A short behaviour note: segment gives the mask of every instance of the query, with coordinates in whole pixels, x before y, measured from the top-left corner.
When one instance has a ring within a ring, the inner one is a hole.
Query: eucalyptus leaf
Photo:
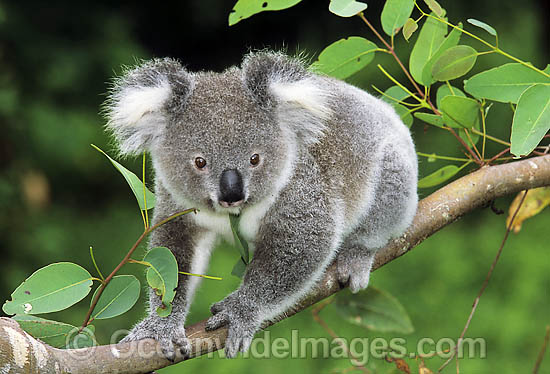
[[[243,277],[246,270],[247,265],[244,262],[242,258],[239,258],[237,262],[235,264],[231,272],[231,274],[239,278],[241,278]]]
[[[444,97],[449,96],[455,96],[466,97],[466,96],[463,91],[460,90],[460,89],[453,86],[447,85],[443,85],[438,88],[436,95],[436,104],[438,108],[441,106],[441,101]]]
[[[411,320],[404,308],[395,297],[386,292],[371,286],[370,285],[367,289],[356,294],[352,294],[348,290],[338,293],[335,299],[337,307],[336,310],[346,321],[354,325],[362,327],[372,331],[383,332],[393,332],[407,334],[411,334],[414,330]]]
[[[400,87],[396,85],[397,86],[392,86],[387,89],[384,93],[384,94],[381,98],[382,100],[392,104],[396,102],[402,101],[411,96],[410,95],[410,94]]]
[[[384,31],[387,35],[392,36],[396,34],[399,30],[406,22],[409,18],[411,14],[414,7],[414,0],[386,0],[386,1],[381,14],[381,21],[382,27]]]
[[[472,47],[465,45],[459,45],[448,49],[437,59],[432,68],[432,74],[433,78],[439,81],[448,81],[462,76],[469,72],[475,64],[477,57],[477,51]]]
[[[530,154],[550,129],[550,85],[544,85],[538,84],[532,86],[524,91],[520,96],[513,120],[511,138],[511,153],[518,157]]]
[[[79,328],[72,325],[56,321],[49,320],[29,315],[17,315],[11,318],[18,322],[22,329],[28,333],[36,339],[39,339],[43,342],[55,348],[65,348],[71,339],[77,332]],[[89,329],[82,330],[84,334],[88,334],[93,330]],[[93,335],[89,338],[93,340]]]
[[[7,315],[22,314],[38,314],[54,312],[63,310],[75,304],[87,296],[91,289],[92,283],[92,277],[88,271],[77,264],[65,262],[51,264],[36,271],[19,286],[11,295],[12,300],[6,302],[3,306],[3,310]]]
[[[317,61],[311,67],[314,71],[332,76],[340,79],[344,79],[363,69],[367,65],[374,59],[375,52],[378,48],[377,45],[370,41],[361,37],[352,36],[345,39],[341,39],[333,43],[324,49],[320,54]]]
[[[430,58],[426,63],[422,71],[422,80],[426,86],[433,83],[436,81],[432,75],[432,70],[433,66],[443,54],[450,48],[456,46],[459,42],[462,32],[462,23],[459,23],[457,28],[453,28],[445,38],[435,53]]]
[[[470,98],[457,96],[446,96],[441,101],[440,109],[444,120],[447,125],[451,127],[475,128],[479,128],[480,116],[480,104],[476,101]]]
[[[410,72],[413,78],[419,83],[427,86],[432,83],[428,80],[424,80],[423,73],[424,68],[430,60],[436,53],[445,39],[445,35],[447,34],[447,25],[429,17],[425,21],[420,31],[410,56],[409,64]]]
[[[156,310],[159,315],[166,313],[166,308],[170,308],[175,295],[175,290],[178,284],[178,267],[177,262],[173,254],[168,248],[162,247],[157,247],[150,250],[142,260],[150,265],[149,269],[147,270],[146,277],[149,286],[154,289],[161,298],[164,306]]]
[[[75,329],[71,333],[68,337],[67,345],[64,347],[67,349],[79,349],[93,347],[98,345],[95,336],[95,328],[92,324],[83,329],[83,331],[79,332],[79,328]]]
[[[470,18],[466,21],[473,25],[483,29],[493,36],[497,36],[497,33],[495,29],[489,25],[481,21],[471,18]]]
[[[409,128],[412,126],[413,122],[413,117],[411,113],[408,108],[400,104],[396,103],[392,103],[391,105],[392,105],[396,112],[400,117],[404,124]]]
[[[341,17],[351,17],[363,11],[367,8],[367,4],[353,0],[331,0],[329,6],[329,11]]]
[[[426,4],[435,15],[440,18],[444,17],[446,13],[445,9],[443,9],[437,1],[433,0],[424,0],[424,1]]]
[[[230,26],[234,25],[244,19],[251,17],[251,16],[264,11],[274,11],[286,9],[298,4],[302,0],[266,0],[262,1],[254,0],[238,0],[229,15],[228,22]]]
[[[242,237],[239,232],[239,216],[233,215],[234,214],[229,214],[230,225],[232,232],[234,240],[234,244],[238,249],[242,259],[247,266],[249,262],[249,252],[248,243]]]
[[[417,118],[431,125],[433,125],[439,127],[443,127],[444,125],[443,118],[439,115],[432,114],[420,112],[417,112],[413,115]]]
[[[550,85],[550,78],[543,75],[519,63],[509,63],[477,74],[465,81],[464,87],[465,91],[477,98],[483,98],[506,103],[517,103],[522,93],[531,86],[538,83]]]
[[[139,206],[141,210],[145,210],[147,207],[147,210],[154,208],[156,202],[155,200],[155,196],[150,190],[145,187],[145,200],[144,197],[144,186],[142,181],[132,172],[127,169],[109,156],[102,150],[96,146],[92,144],[92,148],[93,147],[104,155],[123,176],[127,182],[135,196],[138,202]]]
[[[427,188],[436,186],[446,181],[451,178],[459,172],[460,168],[454,165],[448,165],[441,168],[427,176],[423,178],[418,181],[418,188]]]
[[[92,318],[97,319],[106,319],[118,316],[130,310],[135,304],[139,298],[140,292],[140,282],[134,275],[121,275],[113,277],[103,292],[96,305],[92,314]],[[99,288],[95,292],[92,298],[92,303],[95,298]]]
[[[404,38],[408,41],[414,32],[418,29],[418,25],[416,21],[414,19],[410,18],[408,18],[403,27],[402,31]]]

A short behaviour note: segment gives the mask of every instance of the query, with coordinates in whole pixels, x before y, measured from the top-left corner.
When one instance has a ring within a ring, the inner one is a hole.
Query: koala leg
[[[375,193],[372,202],[357,228],[350,233],[338,251],[338,255],[336,261],[339,281],[344,284],[349,284],[350,290],[355,293],[367,287],[371,270],[377,250],[386,245],[389,240],[402,234],[411,223],[415,213],[418,199],[416,190],[417,166],[410,162],[411,157],[405,152],[415,152],[406,145],[392,144],[387,145],[383,148],[378,180],[373,191],[368,193]]]
[[[195,291],[201,278],[180,274],[175,297],[172,304],[172,313],[166,317],[159,317],[156,309],[162,305],[160,298],[154,291],[150,289],[149,308],[149,315],[132,329],[128,336],[121,341],[127,342],[150,338],[159,341],[162,351],[166,358],[173,361],[177,355],[188,356],[190,352],[191,347],[185,333],[184,322]],[[215,233],[205,232],[197,232],[180,221],[167,223],[156,230],[151,242],[151,246],[166,246],[173,252],[177,260],[179,271],[201,274],[205,272],[216,237]]]
[[[244,352],[250,345],[255,333],[259,331],[264,322],[275,319],[291,307],[312,288],[332,259],[340,239],[343,228],[341,209],[334,207],[317,191],[298,191],[291,189],[280,196],[281,204],[276,206],[265,218],[257,237],[262,239],[255,243],[255,251],[239,289],[211,307],[213,315],[207,322],[206,329],[213,330],[225,325],[229,327],[225,348],[226,357],[235,357],[239,351]],[[320,183],[296,184],[297,189],[312,189],[320,188]],[[304,196],[309,199],[297,199],[296,196]]]

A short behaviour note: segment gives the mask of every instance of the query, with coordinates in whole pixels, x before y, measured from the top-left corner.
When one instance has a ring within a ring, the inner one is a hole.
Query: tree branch
[[[415,219],[406,233],[393,241],[377,253],[374,270],[405,254],[428,237],[465,214],[477,208],[485,206],[494,199],[519,192],[523,190],[550,185],[550,154],[497,166],[486,166],[449,184],[420,201]],[[108,373],[112,372],[133,374],[150,372],[173,364],[162,356],[155,340],[148,339],[137,342],[104,346],[75,350],[61,350],[50,347],[31,337],[23,331],[15,321],[7,318],[0,318],[0,373],[56,373],[88,374],[102,372]],[[190,358],[196,357],[218,349],[223,348],[227,332],[226,327],[209,333],[204,330],[206,320],[187,327],[187,334],[192,343],[193,353]],[[343,289],[337,280],[335,266],[328,267],[324,276],[317,284],[310,294],[282,316],[278,320],[286,318]],[[184,360],[180,357],[176,362]]]

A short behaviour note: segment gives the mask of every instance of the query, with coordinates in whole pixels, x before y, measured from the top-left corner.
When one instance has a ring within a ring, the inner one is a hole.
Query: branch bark
[[[465,214],[477,208],[486,206],[494,199],[519,192],[523,190],[545,186],[550,186],[550,154],[497,166],[486,166],[447,185],[420,201],[416,215],[412,225],[404,235],[392,241],[376,255],[374,270],[405,254],[428,237]],[[63,350],[52,348],[33,338],[23,331],[15,321],[7,318],[0,318],[0,373],[70,373],[74,374],[113,373],[128,374],[147,373],[173,364],[162,356],[156,342],[150,339],[131,343],[101,346],[76,350]],[[228,330],[224,328],[209,333],[204,330],[206,320],[187,327],[187,334],[192,343],[193,351],[192,358],[223,348]],[[278,320],[286,318],[343,289],[337,280],[334,266],[330,266],[310,294]],[[265,327],[277,322],[273,321]],[[180,357],[176,362],[184,360]]]

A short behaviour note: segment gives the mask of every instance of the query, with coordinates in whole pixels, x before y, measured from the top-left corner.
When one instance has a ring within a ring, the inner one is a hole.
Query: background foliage
[[[308,0],[284,12],[265,12],[229,28],[226,19],[235,1],[202,0],[181,2],[173,7],[124,2],[99,1],[86,3],[62,1],[46,4],[36,1],[0,3],[0,119],[4,133],[0,140],[0,230],[3,263],[0,274],[0,295],[4,300],[33,270],[56,261],[73,261],[92,269],[87,248],[92,245],[101,268],[112,269],[141,231],[141,219],[126,183],[89,144],[109,150],[109,141],[102,132],[103,119],[97,113],[111,78],[122,71],[120,66],[155,56],[179,57],[191,70],[219,70],[238,63],[248,48],[286,48],[289,52],[304,51],[313,58],[327,45],[350,34],[374,39],[358,18],[342,19],[329,14],[326,3]],[[374,273],[372,284],[393,293],[408,310],[416,331],[407,337],[411,351],[419,337],[458,337],[504,231],[504,218],[485,209],[474,213],[426,241],[411,254]],[[533,366],[550,312],[548,263],[550,259],[543,237],[550,222],[548,211],[525,223],[519,235],[511,238],[469,330],[469,336],[487,338],[488,358],[463,361],[464,372],[520,372]],[[539,67],[550,58],[549,2],[530,0],[520,2],[490,0],[482,1],[441,1],[454,24],[471,17],[486,21],[498,30],[501,47]],[[348,361],[315,359],[262,361],[253,359],[224,361],[201,358],[185,364],[188,370],[227,370],[277,372],[282,370],[327,372],[349,366]],[[205,280],[197,295],[189,323],[208,317],[208,304],[221,299],[237,286],[238,280],[230,275],[236,253],[222,250],[215,252],[209,273],[224,277],[223,281]],[[448,133],[427,129],[417,120],[412,128],[419,151],[427,153],[446,150],[445,154],[463,157],[458,143]],[[301,336],[321,337],[327,334],[304,312],[270,329],[272,337],[289,337],[291,329],[299,328]],[[144,312],[141,304],[127,315],[95,324],[100,343],[108,343],[112,330],[127,328]],[[347,80],[372,92],[371,84],[383,89],[392,85],[373,65]],[[497,103],[492,110],[493,123],[503,122],[502,129],[492,128],[492,134],[509,139],[510,107]],[[331,306],[322,315],[341,336],[357,337],[357,330],[339,321],[339,316]],[[85,303],[51,318],[79,325],[89,303]],[[501,56],[480,56],[472,74],[506,62]],[[370,1],[366,16],[378,29],[382,2]],[[377,59],[394,77],[406,82],[389,55]],[[443,165],[421,159],[420,170],[423,177]],[[395,48],[403,57],[416,40],[414,34],[409,45],[399,37]],[[379,372],[388,372],[392,365],[376,361]],[[126,269],[142,277],[139,265],[128,265]],[[128,163],[139,174],[139,160]],[[509,204],[509,200],[496,202],[503,209]],[[160,372],[178,372],[178,366]],[[422,198],[430,190],[420,190]]]

